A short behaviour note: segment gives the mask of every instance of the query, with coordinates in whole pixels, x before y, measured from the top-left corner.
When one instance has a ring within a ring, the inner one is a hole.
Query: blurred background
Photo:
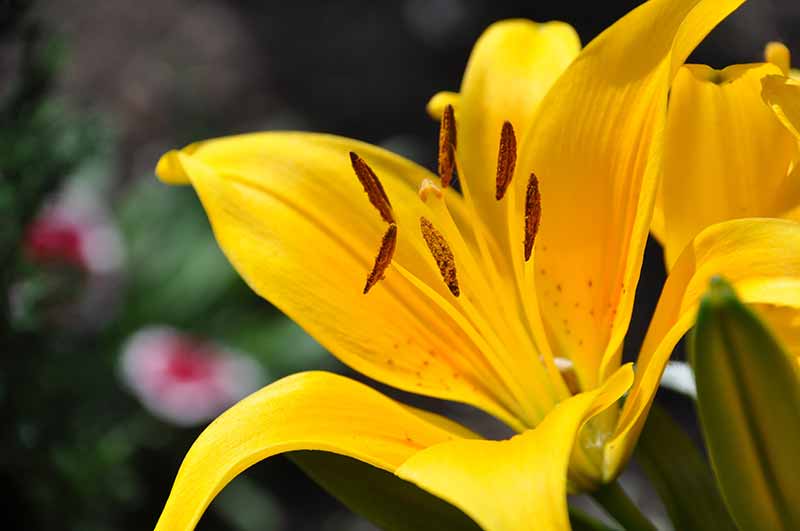
[[[192,189],[161,186],[152,172],[160,153],[201,138],[255,130],[294,129],[331,132],[376,143],[433,168],[438,127],[423,111],[429,96],[442,89],[457,90],[472,43],[489,23],[504,18],[561,19],[575,25],[585,43],[639,2],[428,0],[307,2],[180,0],[0,0],[0,461],[0,525],[5,529],[143,530],[153,527],[185,451],[209,420],[246,394],[291,372],[321,368],[351,374],[299,328],[247,289],[222,256]],[[210,507],[199,530],[374,529],[348,512],[283,457],[257,465],[230,485]],[[717,67],[760,60],[765,42],[781,39],[800,55],[800,4],[794,0],[751,1],[713,33],[691,58]],[[626,354],[634,356],[665,278],[659,248],[650,242]],[[664,390],[658,397],[690,430],[695,422],[690,399]],[[486,422],[465,408],[435,403],[472,423]],[[643,489],[639,496],[648,505],[651,495]],[[627,480],[638,489],[635,473]]]

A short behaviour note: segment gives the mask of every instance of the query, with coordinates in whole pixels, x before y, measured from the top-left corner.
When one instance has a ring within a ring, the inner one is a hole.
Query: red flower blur
[[[151,327],[136,333],[124,346],[121,363],[122,377],[127,385],[146,407],[155,415],[169,422],[183,426],[196,425],[214,417],[239,400],[265,383],[264,371],[254,360],[242,354],[233,352],[213,343],[189,336],[169,327]]]

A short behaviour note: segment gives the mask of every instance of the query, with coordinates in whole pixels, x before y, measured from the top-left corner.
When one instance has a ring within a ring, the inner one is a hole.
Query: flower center
[[[214,360],[205,353],[203,347],[194,343],[179,339],[173,347],[173,351],[167,363],[167,371],[175,380],[182,381],[194,381],[206,379],[213,373]]]
[[[418,282],[435,271],[449,291],[450,300],[442,299],[432,291],[428,298],[450,315],[456,312],[467,336],[478,346],[488,371],[497,378],[499,400],[526,426],[535,426],[554,405],[577,389],[576,381],[571,381],[574,371],[556,366],[542,333],[537,330],[538,309],[531,308],[530,295],[535,289],[531,257],[541,221],[542,204],[537,175],[530,173],[525,195],[521,196],[521,187],[512,187],[516,169],[518,144],[514,126],[506,120],[500,130],[495,181],[495,199],[500,203],[499,214],[507,216],[512,239],[518,241],[519,248],[505,248],[492,238],[491,228],[483,226],[470,194],[469,183],[458,166],[456,147],[456,124],[453,106],[447,105],[442,115],[438,146],[439,182],[424,178],[418,188],[419,198],[428,206],[418,218],[424,248],[418,240],[419,236],[407,233],[410,252],[429,252],[437,269],[420,271],[403,269],[408,264],[397,264],[399,273]],[[355,153],[350,153],[352,168],[371,202],[388,226],[363,289],[365,295],[383,278],[394,258],[400,225],[409,220],[396,218],[386,193],[377,175],[365,160]],[[512,253],[517,263],[512,270],[499,268],[496,256],[499,252]],[[464,201],[458,202],[444,194],[458,176]],[[450,208],[459,208],[457,214]]]

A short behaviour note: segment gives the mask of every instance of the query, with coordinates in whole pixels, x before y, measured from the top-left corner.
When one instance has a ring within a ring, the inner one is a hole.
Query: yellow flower
[[[273,454],[297,450],[319,450],[346,455],[393,473],[454,504],[487,530],[568,529],[566,492],[593,488],[617,476],[634,447],[670,351],[693,322],[698,302],[712,274],[724,273],[746,302],[799,305],[784,287],[800,284],[800,225],[784,220],[738,220],[712,226],[694,238],[674,265],[637,364],[636,374],[620,361],[658,186],[669,85],[682,63],[700,39],[743,0],[652,0],[635,9],[581,51],[575,32],[566,24],[511,20],[492,25],[476,43],[459,93],[441,93],[430,102],[429,112],[442,118],[438,180],[425,169],[374,146],[330,135],[270,132],[215,139],[165,154],[156,170],[164,182],[192,184],[204,204],[220,247],[250,286],[301,325],[342,361],[372,378],[404,390],[473,405],[501,419],[520,434],[504,441],[476,440],[477,436],[448,419],[397,403],[365,385],[320,371],[297,374],[272,384],[234,406],[208,427],[188,452],[156,529],[174,531],[192,528],[212,498],[238,473]],[[456,170],[463,195],[448,187]]]
[[[680,68],[672,85],[670,94],[664,154],[664,171],[653,220],[653,232],[663,245],[668,269],[672,266],[687,243],[703,229],[715,223],[731,219],[762,216],[800,219],[800,213],[792,211],[800,205],[800,151],[796,137],[777,119],[774,112],[762,101],[762,80],[781,77],[790,71],[789,50],[781,43],[768,43],[765,52],[767,63],[734,65],[718,71],[704,65],[686,65]]]
[[[769,217],[800,220],[800,95],[800,83],[784,76],[796,77],[796,70],[792,70],[789,49],[781,43],[771,42],[765,48],[765,63],[734,65],[718,71],[704,65],[685,65],[680,68],[671,88],[667,120],[662,181],[656,202],[652,230],[663,245],[667,267],[671,268],[688,242],[704,229],[716,223],[736,218]],[[788,344],[797,345],[798,312],[784,306],[756,305],[755,309]]]

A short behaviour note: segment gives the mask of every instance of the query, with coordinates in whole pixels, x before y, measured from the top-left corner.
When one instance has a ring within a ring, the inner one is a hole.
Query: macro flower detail
[[[131,337],[124,346],[120,362],[120,373],[127,386],[152,413],[166,421],[182,426],[196,425],[212,418],[262,385],[266,379],[260,366],[253,360],[241,354],[225,350],[216,345],[196,339],[168,326],[144,328]]]
[[[438,177],[407,160],[365,143],[329,135],[293,132],[254,133],[200,142],[164,155],[155,170],[162,182],[193,185],[207,213],[219,245],[250,287],[286,313],[342,361],[371,378],[407,391],[470,404],[503,421],[519,434],[505,441],[484,440],[450,420],[400,404],[353,380],[321,372],[297,373],[256,392],[220,416],[198,439],[184,460],[156,529],[191,530],[213,497],[238,473],[275,453],[316,449],[346,455],[393,473],[458,507],[486,530],[569,529],[566,493],[595,489],[619,475],[635,444],[671,350],[693,323],[700,296],[711,275],[725,274],[746,302],[798,306],[798,299],[781,295],[780,284],[800,278],[800,226],[791,220],[734,220],[712,226],[689,238],[675,262],[635,368],[621,361],[622,343],[630,321],[646,238],[649,233],[664,150],[668,90],[688,54],[711,29],[742,2],[710,0],[650,0],[620,20],[581,51],[576,34],[567,24],[508,20],[490,26],[475,45],[459,93],[437,93],[427,107],[440,121]]]

